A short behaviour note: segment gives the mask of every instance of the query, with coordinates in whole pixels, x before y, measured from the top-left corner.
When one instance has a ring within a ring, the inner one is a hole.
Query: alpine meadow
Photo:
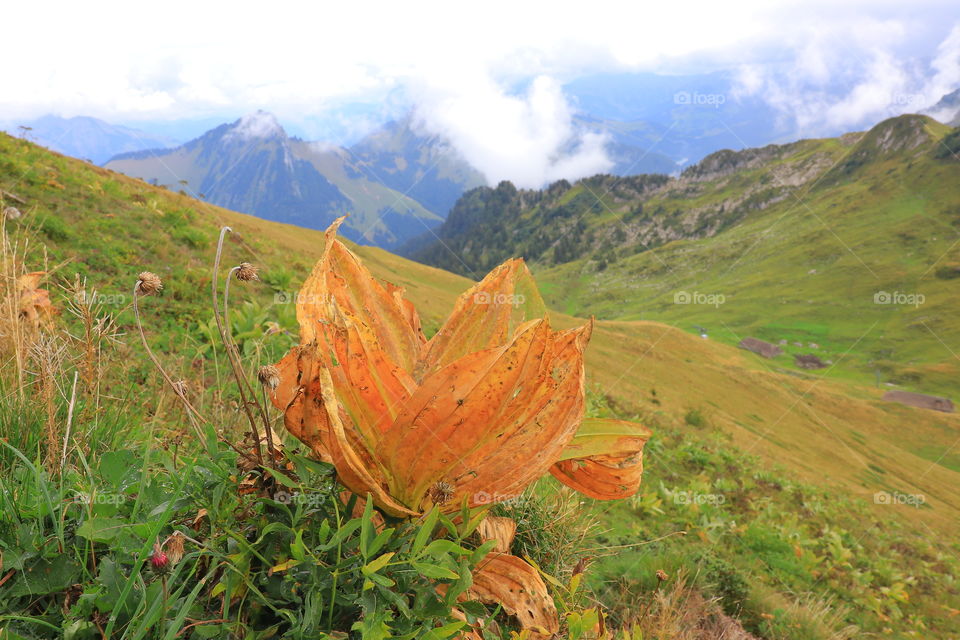
[[[248,6],[84,7],[47,2],[10,8],[7,58],[0,114],[0,640],[405,639],[452,640],[960,640],[960,154],[960,23],[954,6],[934,0],[907,7],[861,2],[715,4],[686,0],[673,6],[485,5]]]

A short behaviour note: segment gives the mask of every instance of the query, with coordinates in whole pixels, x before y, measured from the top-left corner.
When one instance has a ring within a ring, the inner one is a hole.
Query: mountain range
[[[177,190],[181,189],[207,201],[267,219],[315,229],[324,228],[335,218],[350,213],[343,233],[352,239],[391,248],[441,223],[443,215],[464,190],[484,183],[482,178],[447,145],[416,134],[405,124],[393,124],[349,149],[289,136],[273,115],[259,110],[230,124],[224,124],[179,147],[119,154],[104,165],[108,168]]]
[[[116,154],[147,149],[167,148],[178,143],[175,139],[124,126],[109,123],[93,117],[81,116],[66,118],[53,115],[46,115],[37,119],[16,124],[9,124],[1,128],[12,135],[24,135],[29,139],[52,150],[102,165]]]
[[[266,219],[320,229],[340,215],[351,214],[343,230],[349,238],[393,250],[439,225],[464,191],[487,183],[483,175],[468,164],[444,137],[424,133],[411,115],[388,123],[348,148],[289,136],[273,115],[260,111],[220,126],[178,147],[135,151],[114,156],[103,166],[152,183],[183,190],[218,205],[250,213]],[[614,173],[650,172],[669,173],[677,169],[673,159],[637,146],[636,126],[582,117],[575,122],[578,129],[605,132]]]
[[[339,215],[351,214],[343,233],[351,239],[410,254],[432,240],[432,230],[439,226],[464,192],[487,183],[486,177],[469,164],[446,138],[428,133],[414,110],[346,146],[289,135],[273,115],[260,110],[229,123],[218,125],[178,147],[172,139],[90,118],[66,119],[48,116],[29,123],[28,136],[53,149],[102,164],[111,169],[268,219],[321,229]],[[762,99],[739,94],[735,77],[724,73],[670,76],[631,73],[587,76],[567,83],[563,91],[575,109],[574,131],[604,134],[613,177],[646,174],[676,175],[719,149],[741,149],[792,141],[797,137],[788,120]],[[960,118],[960,92],[954,91],[927,112],[943,121]],[[570,250],[584,251],[585,244]]]

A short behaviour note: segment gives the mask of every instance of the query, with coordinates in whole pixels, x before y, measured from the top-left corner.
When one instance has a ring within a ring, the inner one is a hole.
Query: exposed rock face
[[[898,151],[911,150],[930,140],[930,134],[926,128],[926,123],[923,117],[917,116],[900,116],[883,122],[872,129],[868,136],[873,136],[872,142],[880,151],[888,153]]]
[[[784,145],[770,145],[760,148],[753,148],[736,151],[726,149],[718,151],[707,156],[697,164],[687,168],[681,173],[681,178],[690,181],[709,181],[721,177],[727,176],[739,171],[759,167],[793,152],[800,143],[792,143]]]
[[[896,402],[904,405],[918,408],[927,409],[950,413],[954,412],[954,406],[951,399],[918,393],[895,390],[886,392],[883,397],[884,401]]]
[[[767,358],[775,358],[783,353],[782,349],[776,345],[751,337],[743,339],[739,344],[739,347]]]

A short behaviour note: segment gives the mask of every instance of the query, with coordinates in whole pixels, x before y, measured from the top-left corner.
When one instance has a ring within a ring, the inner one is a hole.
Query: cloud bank
[[[88,115],[131,126],[175,120],[228,121],[262,108],[274,113],[290,130],[321,134],[371,126],[400,93],[416,103],[424,130],[448,135],[458,150],[493,182],[506,177],[528,186],[603,170],[608,164],[601,137],[575,131],[570,105],[559,89],[564,81],[590,73],[642,71],[675,74],[739,70],[738,94],[760,96],[801,134],[857,126],[897,113],[927,108],[960,84],[960,34],[955,0],[917,0],[907,3],[866,0],[745,0],[733,4],[704,0],[666,3],[624,3],[617,0],[526,2],[487,0],[482,3],[419,2],[319,3],[295,2],[270,5],[239,0],[229,6],[171,0],[160,10],[109,0],[96,5],[39,0],[12,4],[4,10],[6,55],[0,61],[5,94],[0,99],[0,121],[16,122],[49,113],[65,116]]]
[[[866,126],[902,113],[917,113],[931,108],[946,94],[960,87],[960,22],[956,23],[936,48],[930,62],[898,55],[898,47],[906,38],[904,25],[898,21],[865,22],[854,32],[841,32],[840,28],[822,29],[810,34],[806,42],[796,45],[793,57],[784,63],[767,65],[751,64],[741,66],[734,91],[737,96],[753,96],[763,99],[794,125],[798,136],[814,135]],[[932,114],[947,119],[955,114]]]
[[[416,92],[418,124],[424,131],[446,137],[466,160],[484,175],[490,184],[508,179],[520,187],[535,188],[562,178],[575,178],[607,171],[613,164],[604,150],[606,137],[593,133],[578,131],[574,126],[572,110],[557,81],[547,76],[536,77],[524,94],[510,95],[490,77],[461,76],[459,82],[422,84]]]

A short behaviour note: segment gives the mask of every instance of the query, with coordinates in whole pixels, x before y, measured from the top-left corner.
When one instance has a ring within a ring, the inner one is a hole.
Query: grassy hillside
[[[599,321],[587,356],[588,384],[594,393],[593,412],[638,415],[659,432],[647,457],[648,476],[640,495],[628,504],[586,506],[597,510],[602,532],[589,539],[579,555],[606,556],[589,575],[597,594],[618,608],[620,619],[650,626],[677,611],[659,600],[641,610],[628,604],[660,598],[650,590],[654,567],[687,574],[689,588],[670,593],[728,598],[703,615],[735,615],[763,638],[826,638],[850,622],[879,633],[888,627],[898,635],[925,629],[956,632],[956,618],[949,615],[960,606],[949,554],[958,551],[950,533],[960,515],[960,459],[950,451],[960,430],[958,417],[879,402],[879,390],[848,381],[796,376],[725,344],[651,321]],[[79,274],[129,335],[110,349],[116,368],[103,374],[108,391],[102,409],[84,405],[78,415],[77,431],[88,435],[90,466],[106,465],[105,450],[139,450],[123,465],[153,469],[140,458],[156,437],[175,469],[178,443],[190,444],[179,413],[134,338],[129,294],[139,272],[148,268],[164,278],[163,296],[145,302],[148,337],[172,375],[209,386],[195,401],[218,416],[226,429],[239,431],[239,408],[220,391],[224,364],[210,347],[209,268],[219,226],[233,227],[223,264],[249,260],[261,267],[262,284],[232,290],[233,328],[250,368],[273,360],[295,342],[294,293],[322,249],[322,234],[220,209],[3,136],[0,140],[0,188],[25,202],[6,201],[23,215],[6,223],[9,235],[31,241],[19,254],[32,268],[52,271],[46,283],[68,329],[80,331],[66,306],[71,293],[58,289]],[[428,335],[434,332],[470,280],[372,248],[356,249],[377,276],[403,286],[421,314]],[[530,498],[535,506],[507,505],[521,516],[521,536],[533,557],[568,578],[572,563],[558,561],[549,525],[548,487]],[[39,446],[33,434],[43,428],[40,414],[30,425],[23,424],[14,381],[5,379],[0,437],[31,455]],[[229,466],[215,462],[198,476],[184,475],[193,497],[175,507],[190,521],[210,498],[203,477],[229,477]],[[791,631],[831,597],[844,600],[851,612],[803,636]],[[144,518],[161,505],[158,487],[177,478],[160,473],[146,510],[139,502],[103,517]],[[682,491],[724,497],[724,505],[679,502]],[[230,530],[231,503],[217,506],[216,532]],[[250,558],[233,549],[224,545],[225,563]],[[563,327],[583,320],[557,312],[555,322]],[[646,545],[659,536],[681,530],[689,535]],[[19,474],[27,471],[8,454],[1,459]],[[58,399],[57,420],[66,421],[67,401]],[[805,520],[786,528],[795,507]],[[921,505],[901,499],[923,495]],[[629,552],[617,553],[618,545],[632,545]],[[284,599],[284,608],[305,606]],[[294,523],[311,531],[309,520]],[[258,607],[267,607],[252,590]]]
[[[543,271],[539,277],[550,301],[571,313],[592,312],[603,318],[659,320],[693,331],[704,326],[712,338],[734,345],[748,335],[785,345],[786,355],[769,364],[778,369],[796,369],[791,356],[808,352],[835,364],[825,375],[906,389],[958,397],[956,353],[960,338],[952,318],[960,301],[955,284],[960,256],[957,252],[960,163],[941,146],[945,128],[917,117],[927,138],[913,148],[885,149],[879,139],[888,134],[895,138],[897,121],[887,122],[846,148],[830,140],[819,144],[829,154],[829,163],[815,181],[710,239],[680,240],[631,256],[618,253],[601,268],[597,260],[581,260]],[[735,181],[777,182],[777,163],[726,179],[706,190],[701,199],[716,198],[719,188],[736,188]],[[680,200],[673,195],[645,206],[671,207]]]
[[[868,133],[711,155],[676,179],[597,177],[536,192],[516,191],[508,185],[467,193],[438,232],[444,243],[420,250],[416,258],[464,273],[481,272],[507,254],[525,255],[533,261],[548,302],[565,313],[623,320],[656,320],[693,332],[705,328],[711,339],[734,345],[749,336],[781,344],[786,354],[767,364],[777,370],[798,372],[794,356],[812,353],[828,364],[822,375],[895,388],[958,397],[960,334],[951,319],[958,303],[956,279],[960,271],[960,165],[956,132],[924,116],[902,116],[879,124]]]

